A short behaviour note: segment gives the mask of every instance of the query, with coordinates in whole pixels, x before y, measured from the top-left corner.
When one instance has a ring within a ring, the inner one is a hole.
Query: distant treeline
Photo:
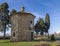
[[[10,39],[11,36],[6,36],[5,39]],[[0,39],[3,39],[4,36],[0,36]]]

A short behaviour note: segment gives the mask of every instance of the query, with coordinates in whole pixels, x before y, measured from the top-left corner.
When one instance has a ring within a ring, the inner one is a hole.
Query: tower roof
[[[31,15],[35,17],[34,15],[28,12],[25,12],[25,7],[23,6],[21,6],[20,12],[16,12],[16,14],[23,14],[27,15],[25,14]],[[10,16],[16,15],[14,14],[10,14]]]

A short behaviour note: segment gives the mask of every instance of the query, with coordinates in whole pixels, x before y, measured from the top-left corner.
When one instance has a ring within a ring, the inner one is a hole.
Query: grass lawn
[[[56,46],[58,41],[52,42],[46,42],[38,41],[34,42],[36,41],[26,42],[10,42],[10,40],[0,40],[0,46],[33,46],[38,45],[43,43],[50,44],[52,46]]]

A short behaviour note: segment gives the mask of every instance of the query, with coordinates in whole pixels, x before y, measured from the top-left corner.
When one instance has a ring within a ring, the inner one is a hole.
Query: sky
[[[49,13],[50,19],[50,26],[49,33],[51,34],[57,32],[57,33],[60,32],[60,0],[0,0],[0,4],[5,3],[3,2],[7,2],[9,6],[9,8],[10,12],[13,8],[14,9],[18,11],[20,11],[21,6],[24,6],[25,7],[25,11],[28,12],[29,12],[36,16],[35,20],[35,24],[39,18],[39,17],[45,19],[46,13]],[[10,31],[5,32],[8,33],[10,33]],[[1,31],[0,34],[2,34]]]

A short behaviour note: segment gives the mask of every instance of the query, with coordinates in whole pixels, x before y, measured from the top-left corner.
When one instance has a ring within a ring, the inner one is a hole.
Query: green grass
[[[34,42],[36,41],[24,42],[10,42],[10,40],[0,40],[0,46],[33,46],[38,45],[44,43],[46,44],[50,44],[52,46],[56,46],[58,41],[52,42],[48,42],[38,41]]]
[[[0,40],[0,46],[34,46],[35,44],[39,44],[39,42],[10,42],[10,40]]]

